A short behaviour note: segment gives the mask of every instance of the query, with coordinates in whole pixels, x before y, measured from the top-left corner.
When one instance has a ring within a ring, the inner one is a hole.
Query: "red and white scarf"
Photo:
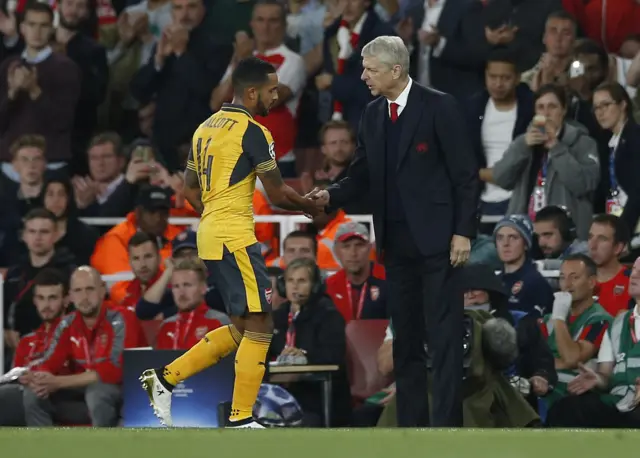
[[[341,20],[339,29],[336,37],[339,49],[337,63],[336,74],[341,75],[344,73],[346,61],[350,58],[353,53],[354,49],[358,47],[358,42],[362,28],[368,14],[365,12],[354,26],[353,30],[350,30],[348,24],[345,20]],[[334,100],[333,107],[333,111],[332,120],[342,120],[343,108],[341,102]]]

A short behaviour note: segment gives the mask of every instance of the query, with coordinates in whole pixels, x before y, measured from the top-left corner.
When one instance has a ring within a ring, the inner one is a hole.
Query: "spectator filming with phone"
[[[562,87],[551,84],[540,88],[535,95],[535,115],[525,134],[519,136],[512,142],[503,156],[491,169],[480,169],[480,178],[513,192],[507,212],[509,214],[527,214],[534,220],[536,212],[548,205],[565,206],[573,216],[579,238],[586,240],[593,213],[593,208],[590,194],[597,186],[600,176],[600,167],[596,143],[583,129],[565,122],[567,110],[567,95]]]

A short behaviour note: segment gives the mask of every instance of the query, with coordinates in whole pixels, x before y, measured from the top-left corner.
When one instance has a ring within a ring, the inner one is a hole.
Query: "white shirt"
[[[616,361],[616,357],[609,334],[609,332],[605,333],[601,343],[597,359],[599,363],[613,363]],[[635,319],[635,331],[636,335],[640,335],[640,304],[637,304],[633,312]]]
[[[384,342],[393,341],[393,332],[391,326],[392,325],[388,325],[385,332]]]
[[[96,197],[97,202],[101,205],[105,203],[118,186],[122,183],[125,178],[125,174],[121,174],[106,186],[104,193]]]
[[[396,103],[398,106],[398,115],[399,117],[406,106],[408,102],[408,97],[411,89],[412,83],[412,79],[409,77],[408,83],[404,89],[396,99],[397,100],[391,100],[387,99],[388,107],[388,113],[391,117],[391,109],[390,107],[391,103]]]
[[[512,141],[512,135],[517,118],[517,104],[509,110],[503,111],[497,109],[492,99],[488,99],[482,124],[481,138],[488,168],[493,167],[503,156],[508,147]],[[501,202],[509,199],[512,193],[497,186],[491,183],[487,183],[481,199],[484,202]]]
[[[441,36],[438,43],[434,48],[420,44],[421,49],[419,67],[419,81],[426,86],[430,86],[430,77],[429,60],[431,56],[438,58],[442,53],[446,44],[445,36]],[[445,4],[447,0],[436,0],[435,4],[429,6],[429,0],[425,0],[424,4],[425,14],[421,29],[429,32],[432,31],[434,26],[437,27],[441,15]]]
[[[41,50],[33,57],[29,57],[27,53],[26,49],[22,52],[21,57],[28,63],[33,65],[38,64],[42,62],[48,58],[53,52],[52,48],[49,45]]]

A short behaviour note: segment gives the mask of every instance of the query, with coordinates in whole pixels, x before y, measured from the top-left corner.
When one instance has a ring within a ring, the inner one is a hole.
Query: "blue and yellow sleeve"
[[[193,155],[193,148],[190,148],[186,166],[186,169],[195,172],[197,172],[197,168]]]
[[[271,133],[265,128],[253,122],[249,122],[242,141],[243,152],[247,153],[256,173],[261,174],[268,172],[277,168],[277,164],[275,158],[275,144]]]

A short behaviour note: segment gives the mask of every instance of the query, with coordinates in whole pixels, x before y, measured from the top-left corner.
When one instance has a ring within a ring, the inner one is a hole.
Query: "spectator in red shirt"
[[[114,284],[110,291],[110,298],[123,307],[135,312],[135,306],[146,290],[159,278],[162,273],[159,250],[157,244],[154,239],[145,232],[139,231],[130,239],[128,244],[129,258],[131,269],[135,276],[134,280],[118,282]]]
[[[597,275],[599,295],[598,302],[614,317],[622,311],[626,311],[629,307],[629,296],[628,289],[630,269],[620,263],[619,259],[630,239],[629,228],[619,217],[609,214],[602,214],[595,216],[589,231],[589,255],[597,265]]]
[[[361,223],[349,222],[339,226],[335,239],[336,243],[335,248],[336,255],[343,268],[326,280],[326,290],[347,323],[352,320],[359,319],[387,319],[389,315],[386,302],[385,271],[382,265],[370,261],[371,246],[368,229]]]
[[[184,258],[174,267],[171,279],[173,298],[178,310],[177,314],[165,320],[162,324],[158,333],[156,344],[156,349],[188,350],[209,332],[223,325],[230,324],[230,319],[223,313],[210,309],[205,302],[205,295],[207,291],[207,280],[208,272],[202,261],[196,258]]]
[[[25,417],[27,426],[51,426],[54,422],[51,395],[61,390],[72,389],[83,392],[93,427],[116,426],[119,416],[118,407],[121,402],[122,362],[124,349],[136,347],[139,339],[135,317],[127,311],[108,308],[104,304],[106,291],[99,273],[91,267],[81,266],[72,274],[70,282],[70,298],[77,310],[63,319],[55,330],[54,338],[39,364],[26,377],[27,387],[24,392]],[[60,375],[68,362],[72,363],[76,373],[71,375]]]
[[[608,52],[618,53],[623,42],[629,35],[640,33],[640,5],[637,0],[562,0],[562,7],[575,17],[586,36],[597,41],[606,48]]]
[[[42,357],[54,336],[54,332],[68,304],[67,292],[67,281],[63,274],[56,270],[48,268],[38,273],[34,279],[34,289],[33,300],[43,324],[33,332],[21,338],[14,354],[13,368],[27,368],[38,363],[38,359]],[[17,382],[0,386],[0,426],[24,426],[23,389],[20,378]],[[52,400],[54,410],[57,412],[65,409],[64,397],[54,396]]]

